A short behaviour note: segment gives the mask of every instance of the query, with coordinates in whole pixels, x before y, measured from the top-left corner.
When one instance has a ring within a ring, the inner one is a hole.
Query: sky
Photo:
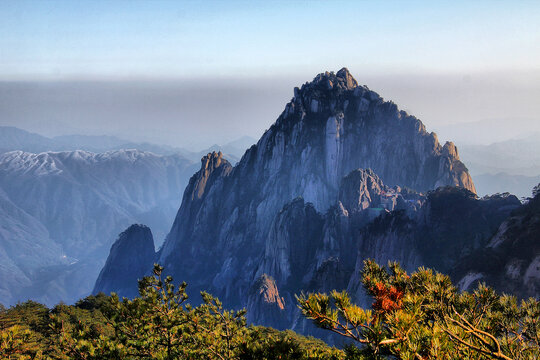
[[[48,1],[0,0],[0,125],[13,125],[51,135],[77,132],[112,134],[176,145],[200,146],[246,135],[257,137],[275,120],[292,94],[292,88],[312,79],[318,73],[346,66],[358,80],[422,119],[430,129],[443,129],[453,124],[499,119],[519,119],[533,128],[540,120],[540,1],[179,1]]]

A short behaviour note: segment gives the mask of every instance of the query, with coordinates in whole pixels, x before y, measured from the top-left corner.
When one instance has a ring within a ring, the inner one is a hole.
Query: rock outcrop
[[[250,291],[247,301],[247,322],[254,324],[263,324],[278,329],[286,329],[289,325],[288,313],[285,307],[285,299],[280,295],[275,282],[273,278],[263,273],[254,283]]]
[[[374,172],[370,170],[363,170],[360,169],[353,171],[343,178],[338,196],[343,206],[351,211],[357,212],[364,210],[370,207],[378,208],[382,206],[380,196],[385,193],[387,189],[382,182]],[[390,203],[390,211],[394,209],[395,203]]]
[[[190,180],[175,222],[159,255],[159,261],[177,277],[188,281],[192,288],[208,289],[210,283],[217,294],[229,297],[235,303],[241,303],[242,296],[251,286],[253,275],[244,268],[255,269],[268,240],[274,220],[285,204],[298,197],[312,204],[315,210],[323,214],[338,201],[341,179],[357,168],[371,168],[385,184],[405,186],[419,190],[427,190],[443,184],[463,186],[475,191],[465,167],[459,160],[452,145],[440,146],[435,134],[426,132],[424,125],[416,118],[398,110],[395,104],[385,101],[377,94],[364,86],[359,86],[345,68],[336,73],[324,73],[294,91],[294,97],[277,120],[255,145],[246,152],[234,169],[215,152],[203,159],[203,168]]]
[[[312,82],[294,90],[294,96],[278,119],[244,155],[234,168],[218,153],[210,153],[202,159],[201,169],[190,180],[174,223],[164,245],[157,254],[158,260],[175,279],[188,282],[191,292],[206,290],[219,297],[229,307],[262,308],[257,297],[250,296],[263,276],[264,287],[283,298],[289,326],[306,326],[298,321],[298,311],[291,299],[301,290],[327,290],[347,287],[357,264],[358,250],[363,249],[372,256],[380,247],[366,237],[363,241],[359,234],[362,228],[374,219],[389,212],[399,210],[411,216],[421,207],[425,198],[421,193],[442,185],[465,188],[474,193],[474,185],[453,144],[440,145],[434,133],[428,133],[420,120],[398,109],[394,103],[386,101],[365,86],[360,86],[345,68],[336,73],[319,74]],[[388,250],[382,258],[420,261],[415,249],[403,250],[397,238],[387,237]],[[261,314],[248,314],[249,319],[269,319]],[[281,307],[278,300],[270,302],[273,309]]]
[[[302,274],[308,269],[316,255],[316,249],[320,248],[322,244],[321,236],[324,220],[322,215],[317,212],[312,204],[304,202],[303,198],[298,198],[284,206],[275,219],[267,238],[262,262],[256,274],[271,274],[281,284],[293,283],[297,286],[302,284]]]
[[[97,293],[102,292],[108,294],[115,291],[119,297],[133,297],[138,295],[136,283],[132,279],[139,279],[146,275],[152,267],[155,259],[155,253],[154,240],[151,231],[147,226],[139,224],[133,224],[120,234],[118,238],[112,246],[109,255],[105,264],[99,275],[94,288],[93,293]]]
[[[528,203],[514,210],[511,215],[499,227],[496,233],[485,246],[475,251],[469,256],[459,263],[453,273],[454,278],[458,279],[458,284],[462,290],[471,290],[480,282],[488,283],[499,291],[514,294],[521,298],[540,297],[540,193],[533,197]]]
[[[451,275],[457,283],[461,277],[455,274],[455,269],[463,264],[471,255],[482,251],[505,218],[514,210],[522,206],[516,196],[495,196],[479,199],[467,189],[452,187],[442,187],[427,194],[421,206],[414,211],[396,211],[384,214],[359,230],[356,240],[358,250],[355,269],[348,284],[348,289],[358,302],[366,306],[370,304],[361,285],[360,271],[365,259],[373,259],[380,264],[385,264],[389,261],[398,261],[409,273],[421,266],[426,266]],[[493,281],[490,285],[497,286]]]

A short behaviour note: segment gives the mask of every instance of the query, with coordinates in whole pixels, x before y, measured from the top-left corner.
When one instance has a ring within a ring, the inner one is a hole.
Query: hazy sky
[[[41,1],[1,0],[0,8],[0,124],[9,124],[36,131],[43,129],[51,134],[79,132],[128,135],[134,138],[161,141],[175,145],[220,142],[245,134],[257,137],[276,118],[292,95],[292,87],[312,79],[317,73],[347,66],[357,79],[422,119],[432,129],[454,123],[478,121],[494,118],[523,119],[534,127],[540,118],[540,1],[248,1],[244,2],[230,1]]]

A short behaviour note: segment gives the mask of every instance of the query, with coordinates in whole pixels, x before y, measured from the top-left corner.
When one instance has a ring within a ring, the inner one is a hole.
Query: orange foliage
[[[386,285],[381,282],[377,282],[374,287],[370,288],[374,295],[375,300],[372,306],[373,310],[379,313],[386,313],[395,310],[401,309],[403,302],[402,303],[403,295],[403,291],[391,285]]]

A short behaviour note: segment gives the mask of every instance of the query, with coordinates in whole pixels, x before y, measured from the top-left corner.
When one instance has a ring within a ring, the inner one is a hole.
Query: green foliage
[[[187,299],[186,284],[182,283],[176,290],[171,277],[162,278],[162,268],[156,264],[154,271],[154,277],[144,277],[139,284],[140,297],[131,300],[124,298],[121,302],[116,295],[111,296],[114,310],[112,319],[116,337],[114,339],[117,343],[121,344],[124,351],[123,357],[141,357],[161,359],[170,359],[185,358],[185,346],[181,346],[186,342],[188,317],[184,308],[184,303]]]
[[[1,341],[0,348],[0,359],[40,359],[47,343],[49,311],[45,306],[33,301],[29,301],[24,303],[13,306],[0,312],[0,337]]]
[[[30,353],[37,354],[38,351],[36,347],[36,343],[32,341],[32,332],[27,328],[17,325],[15,325],[3,330],[0,333],[0,355],[2,355],[2,359],[29,359],[34,358],[29,355]]]
[[[73,317],[67,321],[53,315],[53,325],[58,336],[59,352],[67,359],[209,359],[233,359],[238,358],[240,344],[245,341],[245,324],[244,311],[233,312],[224,310],[219,300],[206,293],[202,293],[203,304],[194,308],[187,304],[186,284],[182,283],[176,288],[171,277],[162,277],[163,267],[155,264],[153,277],[144,277],[139,283],[140,296],[132,300],[125,298],[121,300],[114,294],[105,302],[103,296],[91,297],[79,302],[71,309],[62,311],[62,315],[68,314]],[[105,317],[97,323],[102,326],[96,327],[92,320],[79,318],[79,311],[97,311]]]
[[[290,330],[284,331],[278,331],[274,329],[258,326],[253,326],[248,328],[248,334],[247,341],[241,345],[240,354],[239,358],[242,360],[302,359],[310,359],[333,360],[344,359],[344,353],[337,349],[328,347],[323,341],[310,337],[301,336]]]
[[[16,325],[27,326],[32,329],[39,331],[44,329],[42,328],[47,327],[48,311],[49,313],[48,307],[33,301],[29,301],[27,302],[18,304],[11,308],[0,312],[0,328],[3,329]]]
[[[371,261],[365,261],[362,275],[364,288],[374,299],[371,310],[364,310],[353,304],[345,292],[333,292],[329,295],[323,294],[302,294],[297,298],[302,312],[318,326],[355,340],[360,346],[358,351],[348,348],[347,356],[364,356],[371,359],[536,359],[540,356],[540,303],[533,298],[518,304],[516,298],[506,295],[500,296],[491,289],[482,285],[472,293],[458,291],[447,276],[422,268],[410,276],[395,263],[389,263],[388,268],[384,268]]]
[[[162,277],[163,268],[156,264],[153,276],[142,279],[139,284],[139,297],[131,300],[100,294],[83,299],[71,306],[60,304],[52,309],[31,301],[0,311],[0,359],[87,359],[239,359],[326,359],[538,359],[540,354],[540,306],[537,300],[517,301],[514,297],[498,294],[483,285],[472,293],[458,291],[447,276],[422,268],[409,276],[396,262],[385,268],[366,260],[362,274],[363,284],[368,294],[373,297],[372,309],[363,309],[352,303],[347,293],[334,291],[330,294],[301,294],[298,299],[302,312],[319,326],[352,339],[358,346],[347,345],[343,351],[328,346],[320,340],[304,337],[292,332],[254,326],[246,327],[244,311],[227,311],[219,300],[203,291],[201,305],[194,307],[187,304],[186,284],[174,285],[171,277]]]
[[[91,295],[85,298],[80,300],[75,303],[75,307],[86,310],[102,310],[109,308],[110,304],[109,297],[102,292],[96,295]]]
[[[77,306],[69,306],[61,304],[51,310],[49,324],[50,331],[48,355],[54,359],[91,359],[118,358],[111,355],[115,353],[115,344],[111,340],[114,335],[114,329],[104,314],[105,308],[84,309]]]
[[[246,342],[246,330],[245,309],[237,312],[224,310],[221,302],[207,293],[203,292],[201,293],[204,303],[189,313],[191,327],[191,331],[195,345],[194,349],[192,353],[201,359],[205,358],[210,359],[216,358],[223,359],[234,359],[238,358],[241,345]]]
[[[114,294],[107,296],[103,294],[93,295],[79,301],[73,306],[60,304],[50,310],[41,304],[30,301],[0,312],[0,359],[56,359],[60,360],[77,359],[83,360],[114,359],[259,359],[344,359],[343,351],[329,347],[321,341],[300,336],[291,331],[283,332],[261,327],[246,327],[245,311],[227,311],[218,299],[205,292],[201,293],[204,302],[195,308],[187,304],[186,283],[174,286],[172,277],[162,277],[163,268],[155,264],[153,276],[142,279],[139,283],[139,297],[132,299],[120,299]]]

